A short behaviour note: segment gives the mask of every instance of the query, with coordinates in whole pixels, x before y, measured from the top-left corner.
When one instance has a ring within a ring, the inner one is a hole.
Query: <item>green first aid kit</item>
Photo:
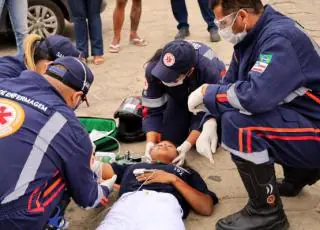
[[[117,128],[116,121],[113,119],[106,118],[90,117],[78,117],[78,118],[83,126],[87,131],[89,134],[90,138],[94,143],[96,146],[96,151],[108,152],[116,149],[119,147],[118,143],[115,139],[117,135]]]

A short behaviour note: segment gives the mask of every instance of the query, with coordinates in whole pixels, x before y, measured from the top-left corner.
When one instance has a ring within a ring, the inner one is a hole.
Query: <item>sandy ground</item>
[[[129,5],[127,9],[126,20],[123,31],[121,45],[122,51],[118,54],[108,54],[108,46],[112,38],[112,14],[115,0],[109,0],[108,9],[102,14],[103,28],[103,33],[106,56],[106,63],[100,66],[89,65],[95,74],[95,82],[91,89],[89,99],[91,104],[90,108],[80,108],[78,114],[90,116],[112,117],[119,104],[125,97],[133,95],[140,95],[144,80],[144,71],[143,66],[146,61],[155,51],[173,38],[176,32],[176,23],[172,15],[169,1],[143,1],[143,13],[139,31],[141,35],[149,41],[149,46],[142,48],[129,45]],[[190,152],[188,156],[188,161],[190,165],[200,172],[210,188],[217,193],[221,201],[217,206],[213,215],[209,217],[202,217],[192,213],[185,222],[187,230],[205,230],[214,229],[215,224],[218,219],[236,211],[243,207],[247,200],[247,196],[234,165],[230,159],[230,155],[220,148],[215,155],[215,164],[211,165],[194,151]],[[316,230],[320,228],[320,207],[316,208],[320,202],[320,183],[311,187],[307,187],[297,198],[283,199],[284,207],[293,230]],[[320,9],[320,0],[301,1],[297,0],[270,0],[265,2],[273,5],[279,10],[300,21],[317,42],[320,43],[320,19],[317,15]],[[228,66],[233,49],[227,42],[210,43],[205,24],[201,16],[197,1],[187,0],[191,33],[190,39],[201,41],[206,43],[212,47]],[[71,222],[70,230],[84,229],[94,229],[107,211],[102,209],[87,211],[82,210],[72,203],[67,211],[67,218]],[[15,54],[14,42],[11,38],[1,38],[0,45],[0,55]],[[120,146],[122,151],[129,150],[136,153],[142,153],[144,149],[144,143],[133,144]],[[68,24],[65,35],[73,37],[72,27]],[[277,167],[277,174],[281,176],[281,170]],[[115,200],[116,194],[113,194],[111,200]]]

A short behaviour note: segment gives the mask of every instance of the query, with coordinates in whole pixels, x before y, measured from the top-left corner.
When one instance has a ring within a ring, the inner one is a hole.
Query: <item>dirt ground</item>
[[[112,38],[112,16],[114,5],[114,0],[109,0],[109,4],[102,16],[106,63],[100,66],[90,65],[95,75],[95,80],[89,96],[90,108],[80,107],[78,115],[112,117],[114,112],[125,97],[133,95],[140,95],[144,81],[144,70],[143,66],[147,59],[159,48],[172,39],[176,33],[176,23],[172,15],[169,1],[157,1],[147,0],[143,1],[143,12],[139,31],[141,36],[147,39],[150,44],[146,47],[136,47],[129,44],[129,10],[131,6],[127,6],[126,19],[122,35],[121,50],[119,54],[108,54],[108,47]],[[247,196],[234,165],[230,159],[230,155],[224,149],[220,149],[215,155],[215,164],[211,165],[207,160],[201,157],[194,151],[190,152],[187,159],[189,164],[200,172],[210,188],[217,193],[220,198],[220,203],[211,217],[203,217],[191,213],[185,223],[188,230],[208,230],[214,229],[215,224],[218,219],[236,211],[243,207],[247,200]],[[284,207],[293,230],[315,230],[320,229],[320,182],[312,187],[308,187],[296,198],[283,198]],[[320,19],[317,15],[320,9],[320,0],[270,0],[264,2],[274,5],[277,9],[298,20],[314,38],[319,43],[320,41]],[[223,41],[218,43],[210,43],[206,25],[201,16],[197,1],[187,0],[191,34],[190,39],[204,42],[211,46],[228,66],[232,52],[232,46]],[[67,211],[67,217],[71,224],[69,229],[73,230],[84,229],[93,230],[101,220],[107,211],[102,209],[98,210],[85,211],[72,204]],[[1,38],[0,45],[0,55],[7,55],[15,53],[14,41],[10,38]],[[121,151],[129,150],[136,153],[142,153],[144,149],[144,143],[121,145]],[[72,27],[68,24],[65,34],[74,38]],[[281,170],[277,167],[277,174],[281,176]],[[112,194],[111,200],[115,200],[116,194]]]

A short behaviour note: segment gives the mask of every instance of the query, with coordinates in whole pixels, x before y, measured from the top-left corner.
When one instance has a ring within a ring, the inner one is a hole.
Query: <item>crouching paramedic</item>
[[[110,191],[110,181],[104,181],[97,185],[96,175],[90,170],[90,159],[93,149],[89,138],[76,117],[74,111],[85,99],[93,80],[93,75],[89,68],[75,57],[62,57],[50,64],[46,73],[42,76],[30,71],[23,71],[20,77],[0,79],[0,172],[1,176],[0,183],[0,229],[43,229],[52,214],[62,198],[66,194],[70,195],[79,206],[86,208],[91,208],[106,204],[108,195]]]
[[[275,178],[274,161],[292,169],[299,169],[300,173],[306,175],[303,181],[299,179],[299,183],[310,183],[312,178],[308,178],[308,171],[313,170],[317,171],[320,167],[320,141],[319,136],[320,128],[320,96],[319,92],[320,82],[320,48],[303,30],[297,23],[276,11],[270,6],[263,7],[261,0],[215,0],[213,6],[222,37],[234,44],[234,53],[230,68],[221,84],[206,85],[199,88],[190,95],[188,103],[190,111],[194,111],[202,102],[214,118],[221,122],[222,135],[221,137],[222,145],[226,150],[230,151],[249,196],[249,202],[241,211],[218,221],[216,229],[288,229],[288,222],[281,201],[278,188]],[[296,183],[295,178],[290,178],[292,183]],[[207,137],[208,142],[212,141]]]
[[[215,54],[213,50],[204,44],[198,42],[177,40],[169,43],[162,49],[158,50],[148,63],[146,70],[146,82],[142,97],[142,103],[144,107],[144,112],[143,127],[147,134],[147,141],[145,155],[150,157],[150,152],[152,148],[159,139],[160,135],[162,140],[169,140],[178,146],[179,156],[173,162],[182,165],[186,154],[195,143],[200,133],[199,128],[200,122],[204,114],[192,115],[188,110],[187,104],[188,96],[191,92],[204,83],[216,83],[225,74],[225,66]]]
[[[28,69],[29,70],[35,71],[40,74],[44,74],[45,73],[49,63],[60,57],[71,56],[81,58],[81,54],[72,43],[71,39],[58,35],[54,35],[43,38],[36,34],[31,34],[26,36],[24,40],[24,56],[6,56],[0,57],[0,78],[14,78],[19,76],[21,72]]]

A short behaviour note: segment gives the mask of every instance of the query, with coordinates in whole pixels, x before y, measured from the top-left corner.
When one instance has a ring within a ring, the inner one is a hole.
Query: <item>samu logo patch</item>
[[[25,119],[25,113],[22,107],[17,103],[13,101],[6,99],[0,99],[0,138],[2,138],[13,134],[20,129]]]

